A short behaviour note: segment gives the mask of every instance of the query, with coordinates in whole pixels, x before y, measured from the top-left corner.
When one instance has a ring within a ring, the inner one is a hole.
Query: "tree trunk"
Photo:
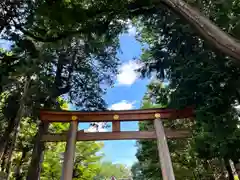
[[[24,161],[24,159],[25,159],[28,152],[28,149],[27,148],[23,148],[23,149],[20,161],[19,162],[17,165],[15,175],[15,180],[22,180],[23,179],[23,175],[21,173],[22,169],[22,165]]]
[[[234,180],[234,178],[231,167],[229,163],[228,159],[225,158],[224,161],[226,169],[228,173],[228,176],[229,180]]]
[[[224,162],[224,160],[223,159],[219,159],[219,164],[220,170],[221,176],[220,174],[219,180],[225,180],[226,178],[226,168]]]
[[[20,98],[19,108],[17,112],[17,114],[14,120],[14,129],[13,134],[12,141],[10,145],[9,154],[7,163],[7,167],[6,171],[7,175],[7,180],[11,177],[9,176],[11,171],[12,159],[13,152],[15,147],[17,138],[20,128],[20,122],[24,114],[24,109],[25,103],[27,96],[27,95],[31,80],[29,76],[27,76],[25,82],[23,93],[21,99]]]
[[[6,180],[9,180],[11,171],[12,163],[12,157],[13,149],[15,146],[14,147],[14,142],[11,142],[10,144],[10,148],[7,160],[6,167],[6,173],[7,177],[6,175]]]
[[[2,159],[1,166],[1,171],[5,172],[6,174],[7,168],[7,163],[9,155],[9,147],[11,146],[11,142],[9,140],[8,142],[5,149]]]
[[[42,136],[48,131],[49,123],[43,123],[41,122],[39,126],[38,131],[35,137],[34,146],[32,154],[32,157],[30,165],[28,169],[28,173],[26,179],[27,180],[39,180],[40,176],[41,166],[41,162],[43,159],[43,152],[45,148],[44,143],[45,142],[41,142]],[[69,71],[69,75],[68,79],[66,83],[67,84],[66,86],[62,88],[61,79],[61,74],[63,71],[63,62],[59,61],[58,61],[55,79],[54,82],[54,89],[52,92],[52,94],[46,102],[45,100],[44,108],[48,109],[49,108],[53,107],[54,103],[56,105],[57,96],[58,97],[62,95],[62,94],[66,94],[71,89],[70,82],[71,75],[73,71],[73,64],[76,53],[73,54],[72,63],[71,61],[72,66]]]
[[[213,180],[215,180],[214,174],[212,169],[211,168],[210,164],[208,160],[204,160],[203,165],[204,168],[207,172],[206,176],[205,174],[206,178],[206,179]]]
[[[238,176],[240,177],[240,162],[238,161],[234,163],[236,164],[235,165]]]
[[[224,54],[233,58],[240,66],[240,41],[232,37],[227,33],[222,30],[210,20],[201,13],[199,11],[182,0],[153,0],[156,1],[154,2],[159,4],[160,3],[165,5],[171,10],[179,15],[184,19],[191,25],[196,29],[197,33],[201,36],[208,42],[217,50],[220,52],[224,53]]]
[[[5,131],[3,136],[0,141],[0,161],[4,161],[3,160],[4,153],[10,139],[10,135],[12,132],[14,128],[14,120],[10,119],[9,118],[7,129]]]
[[[38,129],[38,132],[35,137],[35,142],[32,154],[32,157],[31,162],[29,167],[27,176],[26,180],[38,180],[40,175],[41,167],[41,161],[43,158],[43,152],[45,147],[44,146],[44,142],[41,142],[41,139],[44,133],[47,131],[49,124],[43,123],[41,122]]]

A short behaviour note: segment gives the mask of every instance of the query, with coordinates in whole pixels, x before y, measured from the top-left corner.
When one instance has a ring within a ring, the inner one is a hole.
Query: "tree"
[[[33,98],[26,103],[31,107],[33,115],[34,114],[36,118],[38,112],[33,112],[43,106],[46,108],[54,108],[58,107],[56,100],[60,95],[68,94],[70,101],[77,105],[79,105],[81,109],[88,110],[103,109],[105,105],[103,100],[101,97],[104,93],[104,91],[100,84],[108,85],[112,83],[113,74],[116,74],[117,61],[116,52],[117,43],[114,42],[114,38],[107,40],[103,36],[93,37],[95,38],[88,37],[90,32],[86,32],[85,35],[78,38],[70,38],[55,44],[42,44],[31,40],[24,36],[19,36],[18,34],[14,34],[16,40],[12,58],[17,60],[19,69],[10,69],[6,71],[9,73],[17,72],[17,79],[23,76],[33,76],[35,80],[31,84],[30,90],[31,92],[28,96]],[[15,87],[14,81],[6,82],[6,85]],[[25,67],[31,67],[27,72]],[[36,169],[39,169],[34,166],[30,166]],[[10,67],[13,65],[9,65],[5,69]],[[37,156],[42,153],[36,153]],[[32,101],[31,105],[28,103]],[[56,66],[56,71],[54,70]],[[16,130],[11,130],[16,132]],[[86,38],[87,44],[85,41]]]
[[[214,176],[218,177],[222,175],[221,169],[221,164],[216,160],[207,162],[203,159],[199,158],[194,150],[194,142],[192,138],[187,139],[180,139],[168,140],[168,144],[170,151],[172,161],[175,175],[176,179],[215,179]],[[138,151],[136,155],[138,162],[132,166],[132,171],[134,179],[149,179],[156,180],[161,178],[161,172],[158,154],[157,141],[152,141],[141,140],[137,142]],[[167,106],[169,102],[170,91],[169,87],[162,86],[162,83],[154,82],[149,85],[142,103],[143,103],[142,108],[164,107],[162,104],[167,104],[164,106]],[[183,120],[179,120],[169,121],[164,122],[165,127],[177,130],[178,129],[191,129],[193,123],[187,119]],[[139,122],[139,130],[154,130],[153,123],[148,121],[144,122]],[[210,168],[210,164],[213,168]]]
[[[12,172],[10,178],[11,179],[21,180],[22,179],[26,176],[26,174],[31,157],[31,151],[33,147],[32,139],[36,133],[37,129],[37,125],[33,123],[31,118],[27,117],[28,118],[23,118],[20,123],[20,130],[16,141],[16,145],[13,152],[12,161],[12,167],[9,167],[9,172]]]
[[[237,0],[232,0],[227,4],[223,1],[190,1],[186,2],[182,0],[158,0],[141,2],[143,1],[113,1],[97,1],[91,2],[88,6],[84,6],[87,2],[78,3],[74,1],[42,2],[31,2],[22,0],[20,3],[11,3],[6,1],[2,9],[9,13],[4,14],[1,26],[1,29],[13,30],[11,29],[13,23],[16,29],[19,30],[26,35],[38,41],[45,42],[51,42],[66,38],[67,37],[86,33],[90,28],[92,33],[99,32],[113,32],[112,30],[119,33],[123,27],[122,26],[117,19],[124,19],[139,16],[144,16],[149,13],[154,13],[154,11],[162,8],[162,6],[169,9],[177,14],[189,24],[193,26],[198,34],[200,35],[216,49],[233,58],[238,64],[239,56],[239,41],[229,35],[233,35],[217,21],[206,13],[206,8],[216,7],[216,11],[218,11],[220,6],[224,7],[225,6],[229,7],[229,3],[236,10],[238,2]],[[230,17],[233,23],[231,23],[232,26],[236,31],[239,27],[237,19],[237,14],[234,13],[230,15],[226,10],[223,15],[225,18]],[[15,8],[14,14],[9,11]],[[26,11],[16,11],[21,8]],[[197,8],[204,11],[201,14]],[[46,9],[50,9],[52,10],[47,12]]]
[[[227,29],[223,29],[223,27],[219,27],[215,24],[214,19],[213,18],[213,22],[201,13],[195,8],[191,6],[186,2],[182,0],[165,0],[161,1],[158,1],[169,8],[172,12],[176,12],[183,19],[195,28],[196,32],[200,35],[216,49],[231,57],[235,59],[238,64],[239,62],[240,49],[239,38],[238,39],[238,40],[226,33]],[[214,6],[216,5],[219,6],[217,7],[226,5],[226,3],[225,2],[213,1],[213,3],[209,6]],[[240,3],[237,1],[232,1],[228,2],[231,6],[235,6],[235,3]],[[204,6],[205,1],[201,1],[201,2],[200,6]],[[193,1],[195,6],[197,3],[199,6],[199,2],[195,1]],[[233,28],[239,28],[239,25],[234,25]],[[223,12],[223,16],[227,16],[227,13]],[[209,4],[207,1],[207,7]],[[234,13],[233,16],[234,18]]]
[[[111,84],[113,75],[115,74],[118,60],[115,56],[116,52],[116,45],[103,46],[103,39],[92,40],[91,43],[85,44],[73,38],[57,44],[39,44],[30,40],[21,37],[13,47],[11,56],[2,54],[4,61],[1,61],[0,67],[8,73],[2,84],[2,91],[5,92],[7,86],[11,98],[10,103],[5,104],[4,108],[5,120],[9,114],[10,116],[9,125],[5,134],[1,139],[7,143],[1,143],[3,149],[2,154],[4,154],[5,161],[12,162],[6,159],[11,159],[11,153],[5,152],[6,144],[11,140],[10,133],[18,134],[17,125],[22,118],[17,113],[20,105],[12,102],[19,102],[19,95],[24,87],[24,78],[29,77],[32,79],[28,89],[27,100],[23,103],[24,109],[24,116],[27,116],[36,119],[38,115],[38,109],[44,107],[56,109],[60,107],[57,99],[64,94],[68,94],[70,100],[84,110],[104,109],[105,103],[101,97],[104,93],[104,89],[99,85],[102,84],[106,85]],[[9,60],[13,61],[15,64],[8,64]],[[39,169],[35,166],[29,166],[32,168]],[[41,153],[36,153],[37,158]],[[13,120],[18,118],[17,123]],[[103,73],[100,69],[104,69]],[[87,79],[89,83],[85,83]],[[37,148],[41,150],[43,148]],[[30,170],[29,172],[35,172]]]
[[[32,122],[31,118],[28,117],[21,120],[20,130],[19,134],[17,138],[15,149],[13,154],[12,163],[12,169],[10,168],[11,176],[10,174],[10,179],[23,179],[26,177],[28,168],[31,158],[31,151],[33,147],[33,143],[32,141],[37,130],[37,124]],[[103,154],[100,154],[99,152],[103,145],[102,143],[92,142],[78,142],[76,146],[76,154],[74,168],[74,179],[92,179],[96,175],[99,170],[100,159],[102,158]],[[41,179],[60,179],[62,166],[63,154],[65,150],[65,143],[47,143],[45,149],[45,154],[41,174]],[[52,123],[49,129],[50,132],[59,133],[65,131],[69,128],[69,124],[65,123]],[[61,108],[68,109],[68,105],[64,99],[58,97],[58,102]]]
[[[151,47],[143,54],[142,59],[145,64],[142,70],[143,74],[148,75],[154,72],[158,78],[167,78],[169,81],[169,86],[172,90],[170,97],[171,100],[169,106],[177,108],[181,108],[191,105],[195,105],[196,111],[196,126],[194,126],[194,137],[196,142],[195,147],[200,157],[209,160],[216,158],[220,160],[225,158],[225,163],[231,180],[232,178],[227,159],[235,159],[238,164],[239,140],[238,115],[234,107],[234,105],[239,103],[239,93],[238,79],[234,78],[239,75],[239,68],[234,65],[229,58],[224,56],[219,52],[214,53],[189,27],[182,23],[181,19],[177,19],[168,11],[159,11],[158,13],[164,18],[161,19],[151,16],[141,21],[145,23],[142,32],[141,40],[148,43]],[[215,19],[222,22],[226,29],[229,25],[229,19],[223,21],[223,17],[220,12],[212,15]],[[209,7],[210,15],[212,9]],[[230,7],[229,11],[233,11]],[[218,10],[223,12],[223,9]],[[220,6],[219,8],[225,8]]]
[[[129,169],[125,166],[121,164],[114,164],[111,162],[103,162],[100,164],[100,168],[97,174],[94,178],[94,180],[107,180],[111,178],[113,176],[118,179],[123,178],[127,178],[131,177],[131,174]]]
[[[86,11],[91,18],[97,15],[100,11],[102,13],[99,15],[104,15],[108,18],[109,17],[105,15],[109,15],[110,20],[119,14],[124,15],[116,9],[120,7],[125,7],[127,12],[131,15],[132,14],[143,14],[150,9],[153,8],[155,9],[161,7],[162,5],[168,8],[173,12],[175,12],[188,22],[188,24],[192,25],[198,33],[200,35],[213,45],[213,47],[223,52],[227,55],[232,57],[237,60],[239,59],[240,50],[239,49],[240,46],[238,41],[232,37],[230,37],[227,33],[223,31],[221,26],[219,27],[212,22],[212,21],[186,2],[181,0],[160,0],[156,1],[150,1],[143,3],[139,1],[136,1],[128,3],[120,2],[113,4],[110,2],[106,2],[106,4],[100,1],[95,4],[93,4],[92,8],[87,9]],[[54,3],[56,4],[51,4],[51,6],[59,8],[61,3]],[[239,3],[232,0],[229,4],[233,3],[233,5]],[[221,4],[217,1],[214,1],[213,4]],[[196,5],[197,2],[193,1],[192,5]],[[96,6],[94,5],[98,5],[98,11],[95,10]],[[103,7],[107,4],[110,8]],[[204,5],[204,0],[201,5],[205,6]],[[44,8],[48,9],[45,4]],[[64,37],[65,32],[62,36]]]
[[[116,51],[115,47],[102,47],[102,45],[97,47],[92,47],[74,38],[66,42],[62,42],[59,44],[59,48],[53,48],[48,46],[43,53],[45,53],[51,57],[48,62],[46,60],[42,62],[42,68],[49,69],[50,71],[40,71],[39,80],[41,81],[36,82],[37,91],[41,90],[44,93],[40,96],[37,96],[37,101],[45,101],[45,108],[49,108],[56,100],[56,98],[64,94],[68,94],[69,100],[83,110],[97,110],[105,108],[105,104],[102,98],[104,91],[100,84],[108,85],[112,83],[112,78],[116,71],[117,65]],[[41,80],[47,84],[50,89],[46,89],[46,87],[42,86]],[[100,43],[101,39],[99,39],[92,43]],[[56,73],[51,71],[56,66]],[[39,158],[39,153],[35,153],[36,158]],[[38,143],[40,138],[40,137],[43,132],[41,132],[38,137]],[[34,166],[29,166],[35,169],[39,169]],[[38,128],[44,131],[42,126]],[[43,149],[38,147],[34,149]],[[29,170],[29,172],[33,172],[33,170]],[[28,175],[36,177],[36,175],[32,175]],[[39,95],[42,92],[38,92]]]
[[[144,176],[142,172],[140,163],[138,162],[137,162],[133,164],[131,168],[131,170],[133,177],[132,176],[133,180],[144,180]]]
[[[97,173],[100,167],[99,166],[100,160],[102,156],[97,155],[96,152],[99,152],[102,146],[102,144],[101,143],[93,142],[77,142],[76,147],[76,154],[75,158],[74,167],[73,179],[79,180],[82,179],[93,179],[93,178]],[[52,144],[48,144],[48,150],[46,151],[41,174],[41,179],[46,180],[44,179],[49,179],[56,180],[61,178],[61,172],[63,160],[63,153],[65,149],[65,143],[50,143]]]

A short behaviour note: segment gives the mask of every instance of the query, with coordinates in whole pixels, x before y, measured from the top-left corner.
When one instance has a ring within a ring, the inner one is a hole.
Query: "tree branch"
[[[82,29],[70,31],[65,31],[61,33],[54,37],[45,37],[45,38],[38,36],[23,28],[23,25],[19,25],[14,22],[16,28],[26,35],[40,42],[54,42],[68,37],[71,36],[82,33],[89,33],[89,30],[87,29]],[[107,15],[111,17],[111,20],[108,19],[106,23],[103,23],[103,27],[104,26],[107,24],[106,28],[114,17],[122,12],[122,10],[114,9],[100,9],[95,7],[87,10],[83,10],[85,11],[84,14],[86,14],[87,18],[91,19],[92,18],[101,17]],[[150,4],[148,3],[136,2],[132,2],[126,5],[126,9],[129,11],[131,16],[133,16],[140,15],[143,9],[144,10],[146,11],[151,9],[154,7],[149,8]],[[95,27],[92,29],[97,30],[101,28]],[[99,24],[96,25],[99,26]]]
[[[61,40],[68,37],[73,35],[78,34],[85,32],[86,31],[81,30],[71,31],[65,31],[59,34],[55,37],[47,37],[45,38],[38,36],[35,35],[29,31],[24,29],[24,28],[19,26],[19,27],[16,28],[18,29],[23,33],[28,36],[40,42],[55,42],[59,40]]]
[[[151,2],[147,3],[139,1],[135,1],[130,3],[125,6],[129,12],[129,16],[135,15],[139,15],[143,12],[149,11],[150,13],[152,9],[160,6],[158,5],[164,5],[168,7],[172,11],[179,15],[184,19],[191,25],[193,26],[199,35],[203,37],[207,42],[211,44],[213,48],[222,52],[226,55],[234,58],[235,62],[240,63],[240,42],[236,39],[231,36],[216,25],[196,9],[192,7],[188,4],[182,0],[154,0]],[[68,37],[68,36],[85,32],[84,30],[68,31],[63,32],[59,34],[55,37],[48,37],[44,38],[37,36],[19,26],[19,29],[25,34],[39,41],[44,42],[53,42]],[[85,12],[88,16],[90,18],[105,14],[112,13],[118,16],[120,12],[115,9],[104,9],[92,11],[92,9]],[[155,7],[151,6],[154,5]]]
[[[227,33],[225,32],[206,17],[196,9],[192,7],[182,0],[154,0],[157,4],[161,3],[161,4],[165,5],[171,10],[182,17],[184,19],[191,25],[193,26],[200,36],[202,36],[206,41],[212,45],[212,47],[228,56],[234,58],[235,62],[239,64],[240,64],[240,41],[232,37]]]

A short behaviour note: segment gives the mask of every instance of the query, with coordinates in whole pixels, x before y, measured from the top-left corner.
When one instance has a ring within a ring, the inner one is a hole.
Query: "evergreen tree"
[[[154,15],[150,15],[138,23],[142,33],[139,38],[141,41],[149,44],[149,48],[143,54],[142,59],[145,64],[141,70],[143,75],[147,76],[152,74],[156,75],[158,79],[166,78],[169,82],[169,86],[172,90],[169,98],[170,102],[169,107],[178,108],[195,105],[196,123],[193,129],[195,144],[195,148],[198,152],[198,156],[208,161],[215,159],[224,160],[229,173],[229,178],[232,179],[232,173],[227,159],[231,159],[238,163],[239,155],[239,127],[238,114],[234,106],[239,103],[239,89],[237,76],[239,76],[239,68],[235,66],[229,57],[225,57],[221,52],[213,52],[198,36],[191,28],[169,11],[161,10]],[[229,27],[230,19],[223,21],[221,14],[214,14],[213,9],[209,8],[209,13],[217,19],[222,22],[225,27]],[[232,11],[230,6],[228,11]],[[221,6],[218,8],[226,8]]]
[[[198,156],[195,150],[195,143],[192,138],[187,138],[185,139],[168,139],[168,144],[173,165],[174,172],[176,180],[184,179],[188,180],[197,179],[204,179],[209,180],[221,178],[225,178],[225,170],[221,160],[217,159],[206,160],[206,159],[198,157]],[[137,179],[150,180],[156,180],[162,178],[158,154],[157,144],[156,140],[152,141],[146,140],[139,140],[137,143],[137,152],[136,156],[138,160],[138,162],[134,164],[132,168],[133,178],[137,180]],[[170,102],[170,98],[169,100],[171,90],[167,87],[163,86],[163,83],[153,82],[148,86],[148,90],[143,100],[142,104],[142,108],[154,108],[167,107]],[[191,129],[194,127],[194,123],[188,119],[179,119],[171,121],[164,121],[164,128],[170,128],[174,130],[183,129]],[[148,121],[144,122],[139,122],[139,130],[144,131],[154,130],[153,123]]]

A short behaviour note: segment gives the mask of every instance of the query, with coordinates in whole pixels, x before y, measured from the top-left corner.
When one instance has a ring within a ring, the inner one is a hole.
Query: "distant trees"
[[[111,178],[113,176],[117,179],[127,179],[132,176],[131,175],[130,169],[128,169],[125,165],[119,164],[114,164],[111,162],[103,162],[100,164],[100,168],[97,174],[94,178],[94,180],[107,180]]]

